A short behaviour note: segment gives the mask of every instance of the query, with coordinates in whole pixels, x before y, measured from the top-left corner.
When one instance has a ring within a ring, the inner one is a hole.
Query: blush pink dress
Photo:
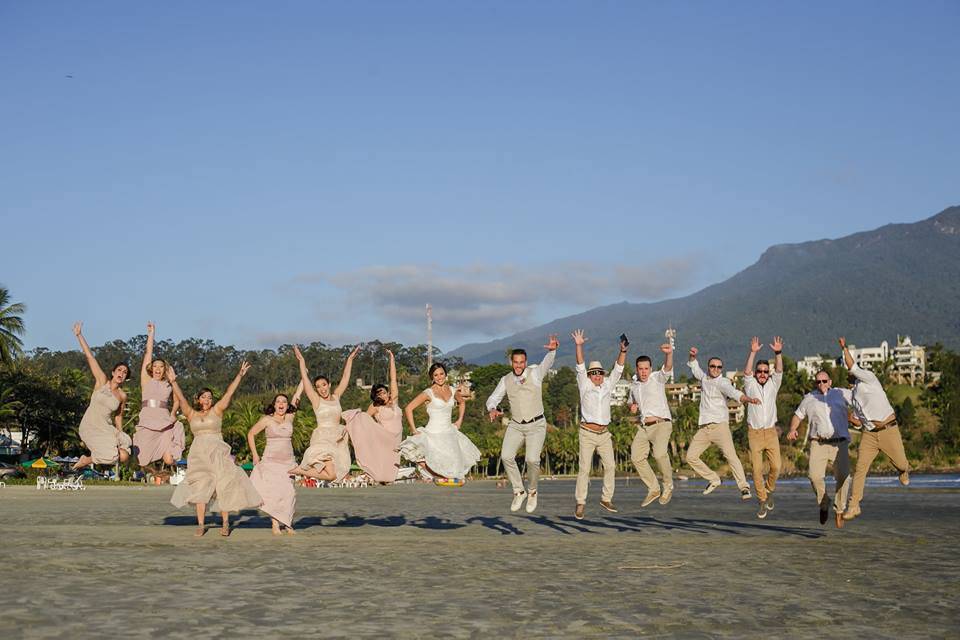
[[[294,485],[288,472],[296,463],[292,443],[293,424],[292,417],[278,424],[272,419],[265,430],[266,438],[266,445],[259,462],[252,471],[250,479],[263,501],[260,509],[284,525],[291,528],[295,509],[296,495]]]
[[[375,419],[365,412],[358,409],[348,410],[343,414],[353,447],[357,463],[375,482],[387,483],[395,481],[400,463],[400,454],[398,450],[402,437],[402,414],[400,408],[396,404],[388,406],[379,406]]]
[[[246,473],[234,462],[229,445],[223,440],[221,433],[222,418],[211,409],[206,415],[194,412],[190,425],[194,437],[188,455],[186,477],[176,488],[170,502],[178,508],[191,504],[209,504],[215,496],[216,504],[209,507],[211,511],[238,511],[248,508],[258,508],[263,502]]]
[[[333,464],[335,471],[336,481],[341,481],[350,473],[351,461],[348,440],[348,435],[344,427],[340,422],[342,411],[339,399],[325,400],[321,398],[314,408],[317,425],[311,435],[310,445],[304,453],[300,465],[301,469],[307,469],[311,467],[321,471],[328,465]]]
[[[131,437],[124,432],[117,429],[113,421],[113,415],[119,409],[120,401],[111,390],[109,382],[92,393],[90,404],[83,415],[78,431],[82,442],[89,450],[94,464],[115,464],[119,459],[119,448],[129,453],[131,448]]]
[[[170,412],[172,389],[168,381],[161,381],[151,378],[143,384],[140,416],[133,439],[133,445],[140,466],[145,466],[157,460],[162,460],[164,455],[169,453],[175,462],[181,458],[185,445],[185,434],[183,426]]]

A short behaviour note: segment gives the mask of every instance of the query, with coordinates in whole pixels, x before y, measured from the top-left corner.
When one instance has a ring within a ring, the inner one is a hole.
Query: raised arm
[[[411,435],[415,435],[417,431],[413,415],[414,410],[429,400],[426,392],[421,392],[404,407],[404,413],[411,431]]]
[[[395,404],[399,404],[399,391],[395,358],[394,354],[391,350],[387,349],[389,360],[389,370],[390,386],[389,390],[391,398]]]
[[[310,379],[304,358],[298,346],[294,345],[294,352],[298,361],[301,378],[300,385],[315,409],[319,406],[320,397]]]
[[[779,336],[775,336],[770,346],[774,352],[775,356],[775,371],[782,374],[783,370],[783,358],[782,354],[783,346],[783,339]]]
[[[618,357],[616,361],[616,366],[617,364],[622,372],[624,366],[629,344],[626,340],[621,339],[619,343],[620,348]]]
[[[558,336],[555,334],[551,334],[548,339],[548,343],[544,347],[547,351],[541,363],[538,371],[541,382],[546,376],[547,372],[553,367],[555,360],[556,352],[559,346]]]
[[[96,360],[90,348],[82,334],[82,322],[76,322],[73,328],[73,331],[78,340],[82,350],[86,358],[88,366],[95,379],[95,384],[97,389],[107,383],[107,377]]]
[[[584,335],[584,331],[579,329],[574,331],[571,335],[575,344],[576,359],[576,363],[581,365],[584,364],[584,357],[583,346],[587,339]]]
[[[247,440],[252,457],[252,460],[255,465],[260,463],[260,457],[258,453],[255,440],[255,436],[265,429],[268,425],[267,420],[270,419],[265,416],[259,419],[249,430],[247,434]]]
[[[838,342],[842,350],[844,362],[847,369],[851,371],[855,365],[855,361],[852,355],[849,350],[846,342],[845,337],[839,337]]]
[[[232,398],[251,365],[245,361],[243,361],[237,374],[228,387],[222,398],[215,404],[213,408],[216,413],[221,416],[230,405]]]
[[[146,382],[151,377],[148,368],[153,358],[155,326],[152,322],[147,322],[147,340],[142,364],[140,374],[140,380],[141,387],[142,389]]]
[[[665,343],[660,346],[660,350],[665,354],[664,360],[663,371],[669,374],[673,369],[673,347],[669,343]]]
[[[340,398],[349,386],[352,369],[353,361],[360,349],[360,345],[357,345],[350,353],[347,358],[340,381],[333,394],[333,398]]]
[[[304,390],[304,384],[302,380],[301,380],[295,390],[295,392],[290,402],[291,405],[296,408],[299,408],[299,403]]]
[[[190,420],[193,413],[193,409],[191,403],[187,400],[177,382],[177,377],[173,366],[168,363],[166,370],[167,380],[171,385],[175,400],[175,402],[178,402],[185,416]]]
[[[762,348],[762,344],[757,336],[751,338],[750,350],[744,367],[744,376],[749,377],[753,375],[754,364],[756,355]]]
[[[691,370],[692,375],[699,381],[702,381],[705,375],[698,363],[697,359],[698,349],[695,347],[690,347],[687,365]]]

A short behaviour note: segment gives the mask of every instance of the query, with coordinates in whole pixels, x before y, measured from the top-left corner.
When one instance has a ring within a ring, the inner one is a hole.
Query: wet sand
[[[681,482],[671,505],[639,508],[646,490],[636,480],[616,482],[617,515],[599,508],[599,480],[593,479],[585,521],[573,519],[573,481],[542,482],[540,507],[534,515],[509,513],[510,492],[490,482],[474,482],[459,490],[420,485],[355,489],[299,489],[296,536],[274,537],[264,514],[245,511],[229,539],[219,536],[219,520],[208,517],[209,533],[195,539],[193,514],[170,506],[171,487],[90,487],[82,493],[52,492],[13,486],[0,489],[0,534],[4,551],[4,586],[0,590],[1,628],[19,638],[93,637],[106,634],[127,637],[319,636],[468,638],[477,637],[835,637],[906,638],[955,636],[959,618],[960,566],[954,540],[960,528],[960,489],[868,487],[862,516],[841,530],[819,525],[812,492],[805,483],[786,483],[778,489],[775,510],[764,520],[756,519],[756,500],[743,502],[729,479],[712,496],[701,496],[702,482]]]

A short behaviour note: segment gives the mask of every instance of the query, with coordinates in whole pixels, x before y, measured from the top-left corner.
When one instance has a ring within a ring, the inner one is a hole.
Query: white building
[[[817,372],[823,369],[825,365],[834,363],[833,359],[820,356],[807,356],[797,362],[798,370],[805,373],[809,377],[813,378]]]
[[[893,350],[893,377],[898,383],[914,385],[924,382],[927,373],[926,368],[925,347],[913,344],[909,336],[901,336],[897,335],[897,345]]]

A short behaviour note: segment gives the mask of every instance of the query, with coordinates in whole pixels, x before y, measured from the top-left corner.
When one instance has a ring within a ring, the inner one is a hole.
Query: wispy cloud
[[[425,304],[432,304],[435,322],[441,333],[451,337],[468,335],[492,337],[522,330],[546,319],[557,309],[583,309],[625,298],[632,301],[659,299],[678,292],[691,285],[698,270],[693,257],[658,260],[639,266],[605,266],[590,262],[563,261],[530,266],[508,265],[479,265],[451,268],[434,265],[373,266],[334,274],[300,274],[290,282],[293,287],[308,288],[331,285],[343,300],[335,306],[343,311],[343,329],[349,326],[350,318],[361,314],[367,318],[374,316],[404,332],[423,327]]]

